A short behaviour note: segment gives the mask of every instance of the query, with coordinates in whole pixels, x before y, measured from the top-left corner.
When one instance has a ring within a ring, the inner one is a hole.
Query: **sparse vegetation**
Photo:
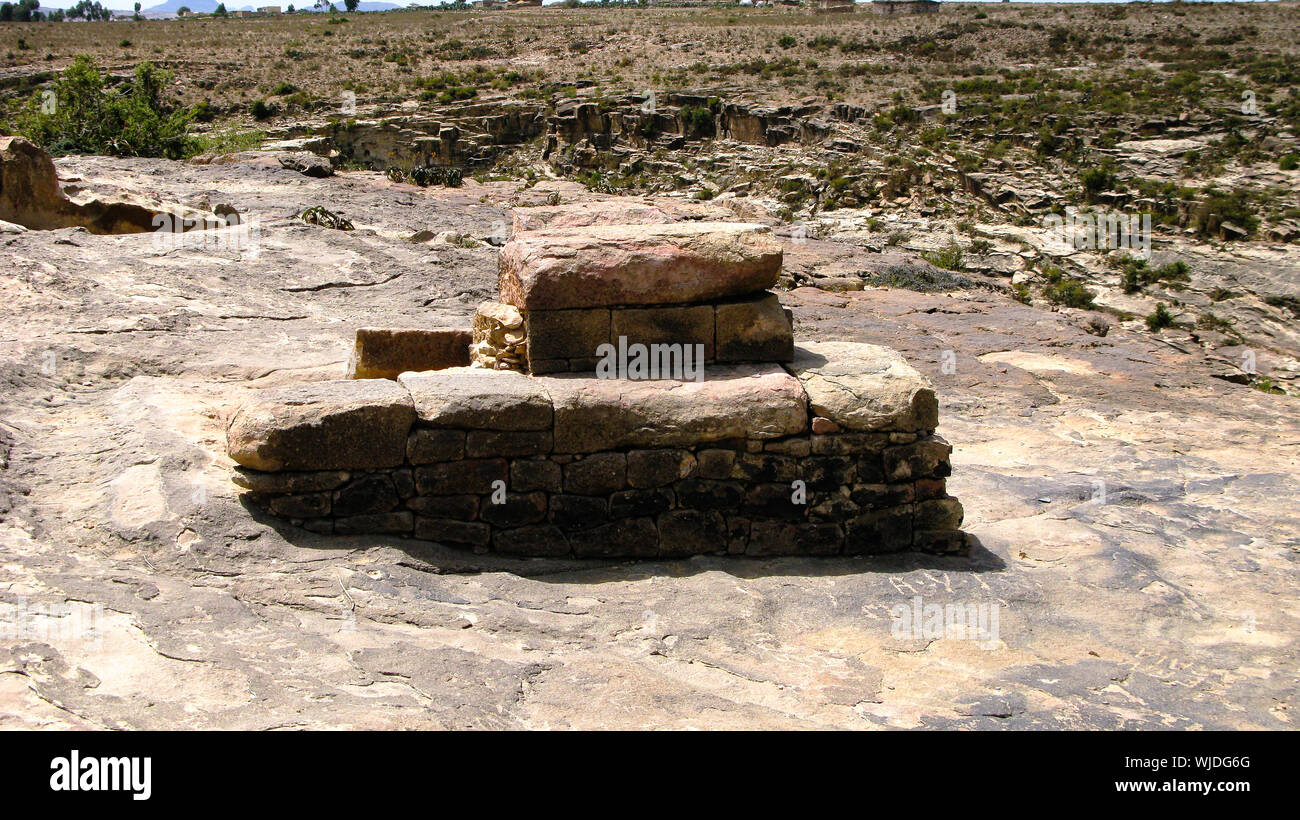
[[[111,84],[92,59],[81,55],[52,83],[53,106],[45,106],[42,97],[37,97],[17,115],[17,131],[55,154],[99,154],[181,159],[197,151],[199,147],[186,131],[194,115],[191,110],[171,104],[169,91],[174,75],[147,62],[138,65],[129,81]]]

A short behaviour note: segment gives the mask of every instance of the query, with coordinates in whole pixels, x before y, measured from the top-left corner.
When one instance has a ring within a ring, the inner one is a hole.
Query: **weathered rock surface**
[[[781,249],[766,226],[741,223],[676,223],[663,225],[612,225],[518,233],[503,247],[500,258],[499,289],[502,301],[527,310],[704,302],[763,290],[776,284],[781,266]]]
[[[257,391],[248,398],[231,418],[227,432],[229,456],[241,465],[261,471],[358,469],[397,466],[405,457],[406,437],[416,414],[410,396],[403,387],[382,378],[315,383]]]
[[[632,200],[615,200],[594,208],[590,203],[552,206],[539,206],[511,209],[512,232],[534,231],[545,229],[576,228],[600,225],[653,224],[664,224],[677,221],[664,210],[656,206]]]
[[[933,430],[938,424],[938,401],[928,380],[908,364],[898,352],[881,346],[849,342],[801,342],[796,348],[790,371],[799,379],[808,395],[810,409],[814,414],[828,419],[846,430],[912,432]]]
[[[83,227],[97,234],[135,233],[156,230],[158,224],[155,220],[164,211],[133,202],[103,201],[93,196],[76,202],[65,194],[59,184],[54,164],[46,152],[23,137],[0,137],[0,220],[32,229],[43,230],[70,227]],[[171,209],[177,218],[199,220],[207,218],[177,207]]]
[[[594,202],[583,202],[564,205],[547,205],[512,208],[511,213],[512,232],[608,225],[655,224],[704,220],[714,222],[734,221],[734,212],[724,207],[678,200],[660,199],[641,200],[625,198],[610,198]]]
[[[347,172],[319,181],[284,169],[266,155],[209,165],[103,158],[61,158],[58,168],[89,186],[177,202],[228,201],[264,220],[260,255],[195,246],[159,255],[146,236],[96,236],[70,229],[3,234],[0,330],[0,617],[24,630],[0,630],[0,726],[7,728],[827,728],[1284,729],[1292,727],[1300,622],[1288,606],[1300,581],[1300,527],[1287,503],[1300,479],[1298,400],[1216,378],[1226,368],[1184,332],[1153,336],[1119,321],[1104,338],[1088,333],[1069,312],[1026,306],[991,288],[922,292],[892,288],[836,293],[803,287],[783,294],[801,340],[847,340],[891,346],[934,383],[942,403],[941,434],[955,445],[949,489],[962,500],[972,557],[666,558],[640,562],[513,559],[383,535],[317,535],[261,518],[241,503],[225,450],[225,420],[243,386],[282,386],[338,377],[347,360],[350,327],[467,325],[478,303],[495,297],[495,249],[415,245],[405,237],[429,227],[483,236],[517,197],[547,195],[504,183],[424,192],[391,186],[380,174]],[[892,609],[922,604],[999,606],[1000,634],[993,643],[894,634]],[[1287,275],[1284,253],[1238,256],[1227,274],[1203,248],[1210,284],[1240,290]],[[1295,333],[1263,299],[1238,298],[1241,325],[1292,346]],[[278,219],[324,201],[359,227],[345,234]],[[669,455],[659,471],[628,454],[628,480],[644,486],[683,479],[684,454]],[[882,256],[860,245],[807,241],[807,254],[831,244],[846,275]],[[61,607],[97,626],[93,636],[56,627],[72,618],[18,617]],[[715,477],[736,466],[715,451],[699,459]],[[592,546],[636,535],[633,526],[590,537]],[[548,491],[560,477],[538,467],[532,479]],[[471,545],[483,530],[469,525],[457,537]]]
[[[663,446],[738,438],[764,439],[799,433],[808,429],[807,401],[798,381],[776,364],[756,365],[705,366],[703,381],[634,381],[623,379],[604,379],[578,373],[533,378],[550,395],[555,411],[555,452],[580,453],[636,446]]]

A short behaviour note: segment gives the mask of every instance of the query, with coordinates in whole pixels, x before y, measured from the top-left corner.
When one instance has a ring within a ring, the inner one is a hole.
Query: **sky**
[[[234,9],[278,4],[283,8],[295,0],[224,0],[229,8]],[[130,11],[134,6],[134,0],[99,0],[100,4],[113,10]],[[1115,3],[1130,2],[1130,0],[1013,0],[1013,2],[1078,2]],[[67,8],[74,4],[77,0],[44,0],[41,7],[52,8]],[[440,0],[422,0],[416,3],[408,3],[401,0],[383,0],[400,5],[436,5]],[[142,0],[142,8],[146,9],[159,4],[164,0]],[[1211,0],[1221,2],[1264,2],[1268,0]],[[960,2],[999,2],[999,0],[960,0]],[[299,5],[305,4],[309,7],[314,0],[298,0]],[[343,9],[343,0],[334,0],[336,7]],[[543,0],[548,4],[561,0]],[[1155,2],[1168,2],[1171,0],[1155,0]]]

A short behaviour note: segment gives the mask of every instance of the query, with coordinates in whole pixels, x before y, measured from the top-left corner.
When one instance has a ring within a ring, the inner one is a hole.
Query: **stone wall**
[[[792,364],[712,365],[701,382],[604,380],[585,373],[538,377],[468,368],[404,374],[397,380],[350,380],[259,391],[233,416],[228,430],[230,455],[242,466],[235,479],[255,505],[316,533],[389,534],[517,555],[654,557],[696,554],[863,554],[903,551],[964,552],[961,503],[945,494],[951,447],[934,433],[938,406],[930,386],[892,350],[858,343],[801,346]]]

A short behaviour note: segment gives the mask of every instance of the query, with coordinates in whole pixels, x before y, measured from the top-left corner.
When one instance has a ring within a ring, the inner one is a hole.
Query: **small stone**
[[[808,554],[815,555],[832,555],[840,552],[844,545],[844,532],[838,524],[763,520],[756,520],[752,522],[745,554],[758,556]]]
[[[337,517],[343,517],[388,512],[396,508],[400,502],[396,489],[390,477],[381,473],[374,473],[361,476],[333,494],[333,514]]]
[[[950,444],[938,435],[925,438],[911,444],[887,448],[883,453],[885,475],[887,480],[896,482],[925,478],[943,478],[951,474],[949,459],[952,448]]]
[[[645,517],[623,519],[591,529],[568,534],[575,555],[582,557],[653,557],[658,553],[659,535],[653,519]]]
[[[556,557],[568,555],[570,551],[570,544],[564,533],[553,525],[534,525],[515,529],[497,531],[493,534],[492,543],[494,549],[504,554],[525,556]]]
[[[728,543],[726,522],[721,513],[714,511],[674,510],[660,515],[657,520],[659,539],[659,554],[666,556],[683,556],[725,551]]]
[[[627,459],[624,453],[596,453],[564,466],[564,488],[566,492],[590,495],[607,495],[622,489],[626,486],[627,474]]]
[[[500,527],[516,527],[540,522],[546,518],[547,508],[547,494],[540,492],[532,493],[506,493],[499,504],[491,497],[484,499],[480,506],[479,519]]]
[[[466,453],[469,458],[502,457],[510,458],[545,455],[552,450],[552,435],[550,431],[509,431],[475,430],[468,433],[466,444]]]
[[[701,450],[696,456],[697,467],[691,475],[704,479],[725,479],[730,477],[737,455],[734,450],[716,449]]]
[[[381,513],[361,515],[335,519],[334,530],[336,534],[407,534],[413,530],[413,514],[407,511]]]
[[[705,509],[734,510],[740,506],[745,496],[744,485],[737,481],[724,481],[692,478],[684,480],[675,485],[676,494],[681,506],[685,508],[701,510]]]
[[[726,362],[756,361],[767,362],[790,362],[794,357],[794,344],[791,325],[775,294],[767,293],[760,296],[718,304],[716,308],[716,359]]]
[[[518,459],[510,462],[510,489],[519,492],[543,491],[550,492],[559,492],[562,488],[562,469],[560,465],[545,459]]]
[[[484,459],[442,463],[416,468],[414,472],[418,492],[422,495],[489,494],[496,490],[495,481],[505,482],[508,477],[508,462],[503,459]]]
[[[460,521],[471,521],[477,517],[480,497],[475,495],[446,495],[442,496],[418,496],[407,501],[405,506],[421,516],[436,519],[448,519]]]
[[[812,418],[812,432],[816,434],[830,434],[839,433],[842,429],[839,425],[827,418],[819,416]]]
[[[272,498],[268,505],[269,511],[278,516],[287,518],[312,519],[330,515],[330,497],[328,493],[309,493]]]
[[[556,494],[550,498],[549,521],[567,532],[593,528],[604,524],[609,520],[607,499],[603,497],[565,494]]]
[[[456,545],[485,546],[489,544],[492,536],[491,527],[484,523],[421,517],[416,517],[414,528],[414,536],[419,539]]]
[[[917,531],[932,532],[954,531],[959,529],[964,517],[964,511],[960,502],[954,498],[946,498],[919,502],[915,506],[915,520],[914,527]]]
[[[609,499],[609,514],[612,519],[652,516],[672,509],[674,505],[674,495],[671,490],[658,488],[654,489],[638,489],[616,492]]]
[[[627,453],[627,484],[635,488],[646,488],[661,487],[690,474],[695,464],[695,458],[688,450],[665,448],[648,450],[632,450]]]
[[[411,431],[407,441],[407,461],[414,465],[460,460],[465,456],[466,432],[459,430],[425,429],[419,428]]]

